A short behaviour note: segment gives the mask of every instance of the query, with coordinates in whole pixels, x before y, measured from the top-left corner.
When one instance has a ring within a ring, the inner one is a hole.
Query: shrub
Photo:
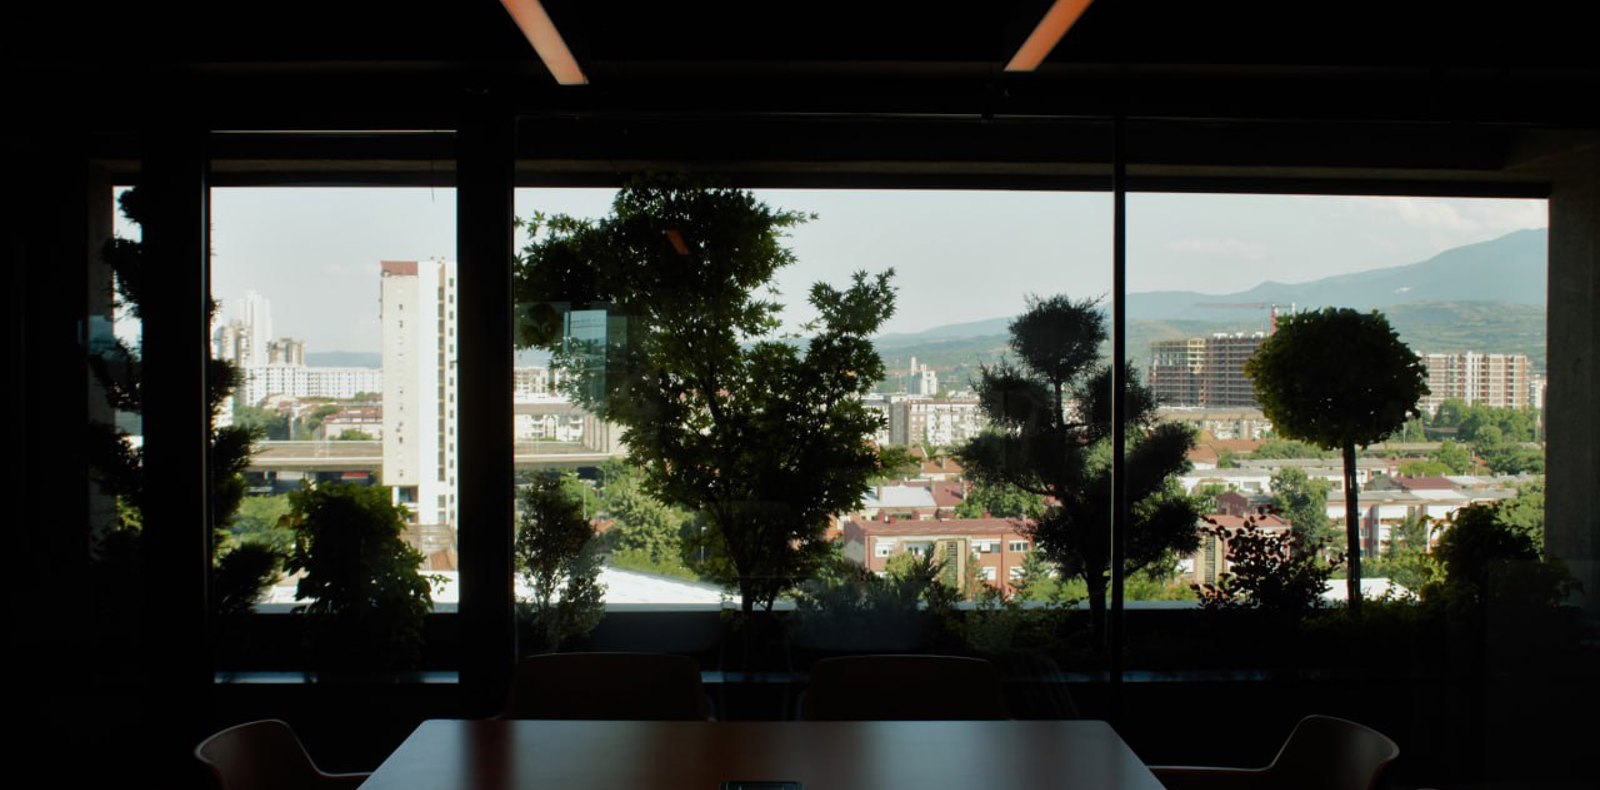
[[[604,587],[597,582],[601,562],[593,527],[583,513],[582,500],[572,494],[558,474],[541,475],[522,491],[514,551],[516,563],[533,595],[521,604],[521,611],[532,627],[536,652],[557,651],[563,642],[588,634],[604,616]]]
[[[297,597],[312,601],[294,610],[307,619],[307,637],[313,668],[326,671],[383,671],[413,669],[420,664],[424,621],[431,608],[430,579],[419,570],[425,557],[403,541],[404,511],[390,502],[390,489],[337,483],[292,493],[290,521],[296,535],[287,570],[305,573],[297,585]]]
[[[1330,563],[1322,559],[1322,544],[1300,540],[1290,533],[1269,532],[1261,529],[1252,516],[1239,528],[1222,527],[1211,519],[1204,519],[1211,525],[1201,531],[1226,541],[1226,557],[1232,571],[1220,575],[1217,584],[1203,583],[1194,586],[1204,609],[1246,608],[1299,617],[1321,607],[1328,580],[1340,564],[1337,560]]]

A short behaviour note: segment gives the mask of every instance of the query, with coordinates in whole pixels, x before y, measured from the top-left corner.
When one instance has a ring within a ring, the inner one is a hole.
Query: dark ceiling
[[[1258,177],[1317,186],[1333,178],[1354,191],[1397,178],[1426,190],[1470,191],[1476,183],[1514,192],[1585,152],[1600,121],[1600,50],[1582,4],[1545,0],[1497,5],[1357,0],[1333,5],[1277,1],[1097,0],[1036,74],[1006,74],[1001,68],[1049,5],[1039,0],[956,4],[897,2],[639,2],[546,0],[591,82],[587,86],[556,86],[497,0],[374,3],[284,0],[272,3],[144,4],[43,4],[9,12],[14,105],[39,124],[116,134],[186,119],[213,129],[450,129],[472,108],[488,106],[523,117],[521,153],[546,180],[606,179],[616,171],[672,165],[730,170],[793,183],[851,172],[898,178],[1103,180],[1112,152],[1109,118],[1125,118],[1129,172],[1155,186]],[[291,180],[372,141],[340,137],[291,153],[269,138],[241,135],[222,145],[233,172],[281,170]],[[412,172],[440,158],[439,143],[423,135],[389,143],[364,169]]]

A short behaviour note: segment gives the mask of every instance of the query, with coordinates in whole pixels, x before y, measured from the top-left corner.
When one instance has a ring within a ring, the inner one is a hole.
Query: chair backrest
[[[1363,790],[1374,786],[1382,768],[1398,756],[1399,749],[1395,742],[1377,731],[1358,723],[1330,716],[1312,715],[1300,720],[1267,770],[1281,786],[1320,790]]]
[[[705,720],[711,716],[697,661],[685,656],[659,653],[601,652],[544,654],[524,658],[516,665],[504,718],[527,719]]]
[[[987,661],[971,658],[925,655],[868,655],[822,659],[812,666],[809,685],[801,704],[801,717],[810,720],[969,720],[1010,718],[997,669]]]
[[[290,726],[281,720],[260,720],[229,727],[206,738],[195,749],[195,756],[208,767],[222,790],[274,790],[278,788],[311,788],[321,784],[324,776],[316,767]]]

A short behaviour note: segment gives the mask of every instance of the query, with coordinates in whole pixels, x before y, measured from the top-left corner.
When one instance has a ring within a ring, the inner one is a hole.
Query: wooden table
[[[804,790],[855,788],[866,790],[973,788],[1159,790],[1162,786],[1107,723],[1098,721],[842,722],[700,722],[429,720],[420,725],[362,786],[376,790],[476,790],[530,788],[633,790],[716,790],[726,780],[784,780],[801,782]]]

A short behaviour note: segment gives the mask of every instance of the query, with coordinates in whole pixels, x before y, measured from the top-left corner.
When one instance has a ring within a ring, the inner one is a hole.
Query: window
[[[241,383],[228,407],[235,416],[255,417],[266,404],[293,415],[288,435],[256,444],[253,466],[281,481],[269,492],[252,492],[244,507],[261,509],[269,499],[285,499],[295,485],[279,472],[302,470],[306,478],[382,487],[405,512],[405,541],[427,558],[427,567],[450,576],[454,570],[455,508],[435,466],[453,464],[454,423],[439,424],[439,412],[454,392],[432,354],[409,353],[410,349],[444,348],[428,309],[435,283],[453,272],[455,201],[426,188],[297,188],[226,186],[210,190],[213,258],[210,283],[217,305],[212,354],[238,366]],[[326,435],[325,422],[336,415],[360,414],[357,426],[373,444],[360,450]],[[270,599],[284,604],[294,600],[294,582],[280,579]],[[450,583],[433,595],[435,604],[452,604],[457,586]],[[315,453],[291,453],[292,444],[321,439]],[[240,531],[251,527],[229,528],[239,540],[261,537]]]
[[[1027,541],[1010,541],[1008,544],[1008,551],[1015,553],[1026,553],[1029,549],[1029,545]]]

